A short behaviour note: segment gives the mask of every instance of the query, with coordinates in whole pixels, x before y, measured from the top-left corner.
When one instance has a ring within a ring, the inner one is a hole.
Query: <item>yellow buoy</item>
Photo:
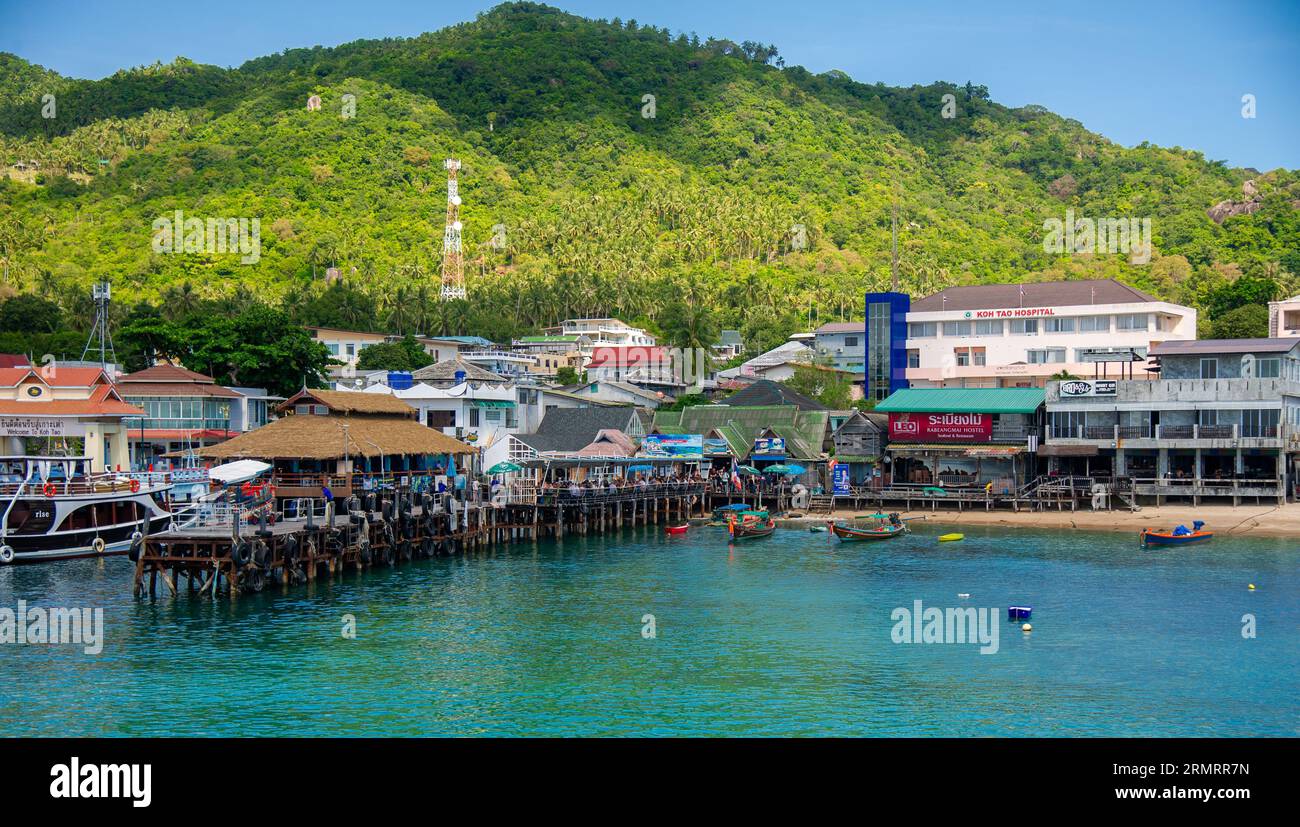
[[[1032,631],[1032,625],[1028,623],[1022,624],[1022,631],[1027,633]]]
[[[1248,590],[1254,590],[1257,588],[1256,587],[1253,583],[1248,585]]]
[[[958,533],[952,533],[943,535],[938,538],[940,542],[959,541],[964,539],[964,534]]]

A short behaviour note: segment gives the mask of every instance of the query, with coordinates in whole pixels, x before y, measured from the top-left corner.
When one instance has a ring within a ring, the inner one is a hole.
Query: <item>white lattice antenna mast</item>
[[[444,236],[441,297],[443,301],[466,299],[463,270],[462,235],[462,225],[458,216],[461,199],[458,193],[458,173],[461,163],[456,159],[448,159],[443,163],[448,172],[448,191],[446,221]]]
[[[105,280],[93,285],[92,296],[95,307],[95,320],[81,358],[84,362],[92,352],[98,351],[101,368],[107,369],[109,364],[116,364],[117,359],[109,328],[109,307],[111,300],[111,289],[109,281]]]

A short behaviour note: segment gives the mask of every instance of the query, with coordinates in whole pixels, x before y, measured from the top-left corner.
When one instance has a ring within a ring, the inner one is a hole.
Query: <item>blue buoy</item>
[[[1032,607],[1024,606],[1012,606],[1008,608],[1008,620],[1027,620],[1031,618],[1032,612]]]

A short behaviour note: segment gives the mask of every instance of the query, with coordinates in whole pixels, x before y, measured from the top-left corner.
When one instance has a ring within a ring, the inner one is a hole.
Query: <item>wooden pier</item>
[[[501,544],[611,532],[628,527],[678,522],[707,514],[704,484],[662,484],[613,490],[535,491],[498,496],[494,501],[461,501],[448,494],[400,492],[371,493],[328,502],[315,501],[317,512],[302,518],[276,519],[264,512],[255,525],[237,516],[224,524],[170,530],[142,536],[129,553],[135,563],[134,596],[157,596],[160,581],[174,597],[183,591],[205,597],[262,591],[270,585],[284,588],[346,571],[396,565],[416,559],[477,552]]]

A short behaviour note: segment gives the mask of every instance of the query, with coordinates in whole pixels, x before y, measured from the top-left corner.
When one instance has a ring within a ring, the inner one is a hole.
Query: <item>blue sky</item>
[[[908,0],[885,3],[848,0],[706,0],[554,0],[551,4],[585,17],[630,19],[700,35],[776,43],[787,62],[818,72],[838,68],[860,81],[907,85],[943,80],[987,84],[994,100],[1011,106],[1038,103],[1126,146],[1144,141],[1196,149],[1236,166],[1300,168],[1300,0],[1285,2],[1119,2],[1092,0],[1088,3]],[[75,77],[100,78],[120,68],[185,57],[226,67],[289,47],[336,44],[360,38],[413,35],[469,19],[496,3],[431,0],[299,0],[221,0],[159,3],[123,0],[0,0],[0,49]],[[1253,120],[1240,116],[1243,94],[1255,95],[1257,114]]]

